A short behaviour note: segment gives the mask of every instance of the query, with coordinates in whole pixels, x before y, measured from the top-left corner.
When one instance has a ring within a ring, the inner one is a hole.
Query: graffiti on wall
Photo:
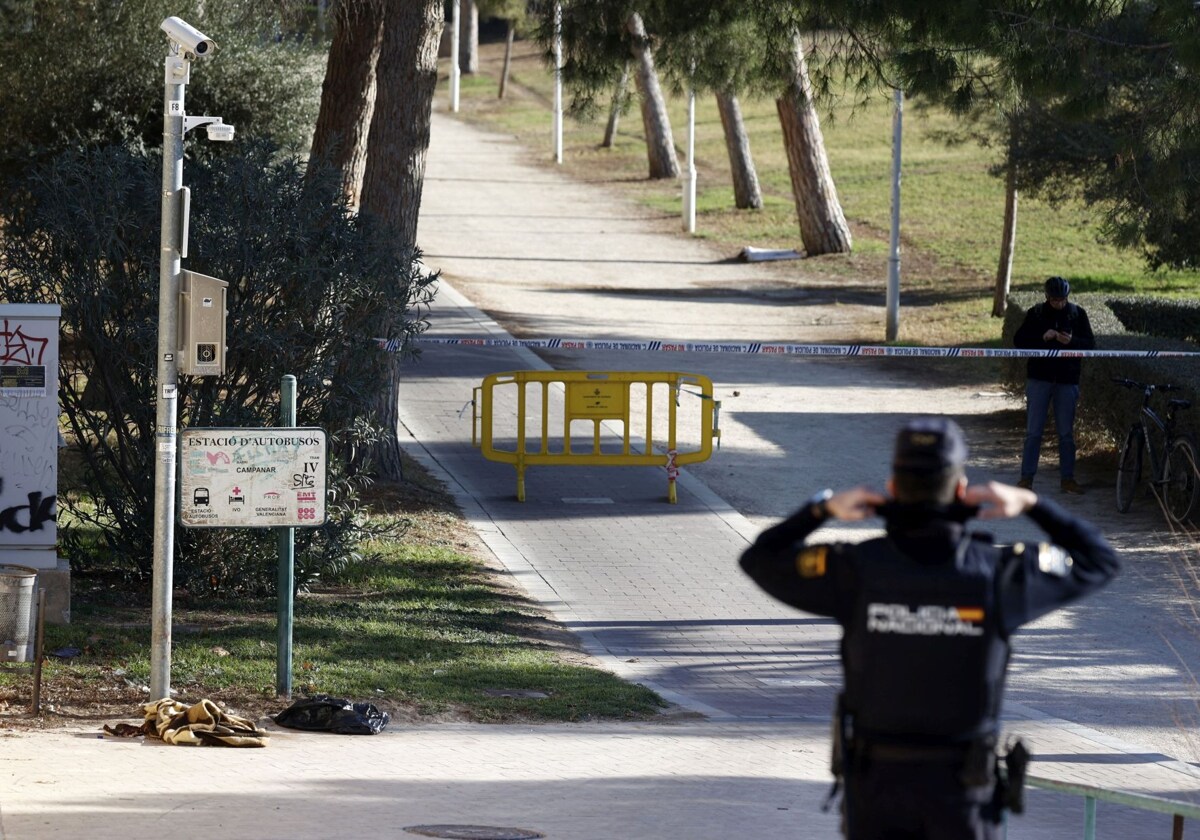
[[[0,511],[0,531],[8,531],[14,533],[23,533],[43,530],[48,522],[53,523],[56,518],[56,495],[45,496],[40,492],[27,493],[27,504],[10,506]],[[0,477],[0,494],[3,490],[3,479]]]
[[[58,427],[58,409],[55,385],[58,358],[57,318],[31,317],[14,318],[0,306],[0,410],[0,546],[53,547],[56,542]]]
[[[43,357],[50,342],[49,338],[40,338],[28,335],[24,332],[23,325],[10,326],[10,319],[4,319],[0,338],[3,342],[0,348],[0,363],[26,366],[39,365],[43,364]]]

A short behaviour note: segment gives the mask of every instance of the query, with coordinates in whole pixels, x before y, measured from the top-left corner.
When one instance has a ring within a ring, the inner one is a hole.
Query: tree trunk
[[[851,234],[841,209],[827,159],[801,41],[798,35],[794,42],[793,61],[794,77],[785,94],[777,100],[777,108],[782,126],[802,242],[808,256],[832,253],[849,253],[851,249]]]
[[[367,142],[376,93],[376,66],[379,53],[383,19],[380,0],[367,2],[342,3],[334,23],[335,29],[329,52],[318,117],[313,137],[310,162],[325,160],[340,172],[344,191],[353,206],[359,202],[367,156]]]
[[[479,12],[474,0],[460,0],[460,13],[461,21],[454,21],[459,27],[460,48],[459,61],[460,72],[464,74],[474,74],[478,72],[479,62]]]
[[[1006,197],[1002,239],[999,263],[995,284],[992,317],[1003,318],[1006,312],[1007,298],[1011,285],[1012,264],[1015,248],[1018,192],[1015,185],[1015,172],[1010,164],[1006,176]]]
[[[386,0],[387,5],[377,75],[378,91],[368,139],[369,152],[362,193],[362,212],[374,215],[394,233],[399,248],[415,245],[426,155],[429,143],[433,95],[437,79],[436,48],[443,20],[440,0]]]
[[[506,92],[510,70],[515,31],[514,21],[510,19],[507,23],[506,45],[501,76],[499,83],[498,99],[504,99]]]
[[[437,80],[437,52],[444,21],[442,0],[386,0],[382,41],[378,60],[376,104],[368,139],[369,152],[364,178],[360,212],[382,224],[393,236],[391,242],[397,250],[415,247],[427,149],[429,145],[433,96]],[[396,433],[398,425],[399,354],[392,354],[388,384],[381,389],[378,415],[384,428]],[[381,476],[394,479],[402,477],[398,446],[393,441],[375,456]]]
[[[614,143],[620,120],[621,114],[624,109],[627,98],[627,89],[629,73],[629,62],[626,61],[621,78],[614,92],[611,105],[610,112],[601,148],[611,148]]]
[[[732,180],[735,198],[735,206],[739,209],[761,209],[763,205],[762,196],[738,99],[732,92],[716,94],[717,104],[722,123],[730,161]]]
[[[627,29],[632,38],[632,52],[637,64],[636,80],[641,100],[641,108],[646,138],[650,179],[679,178],[680,171],[667,111],[656,73],[653,57],[644,25],[639,13],[632,13],[627,22]]]

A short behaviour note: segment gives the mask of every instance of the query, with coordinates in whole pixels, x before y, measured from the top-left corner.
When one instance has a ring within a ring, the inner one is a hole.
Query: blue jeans
[[[1027,426],[1022,459],[1021,477],[1031,479],[1036,474],[1048,409],[1053,406],[1055,426],[1059,440],[1059,455],[1061,476],[1064,480],[1073,478],[1076,452],[1073,431],[1075,412],[1080,390],[1078,385],[1056,383],[1029,378],[1026,385],[1027,407]]]

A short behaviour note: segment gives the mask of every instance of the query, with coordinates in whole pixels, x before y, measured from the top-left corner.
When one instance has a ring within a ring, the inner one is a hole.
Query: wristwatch
[[[834,494],[830,487],[820,491],[808,500],[807,505],[810,515],[819,520],[823,520],[827,518],[829,514],[827,506],[827,502]]]

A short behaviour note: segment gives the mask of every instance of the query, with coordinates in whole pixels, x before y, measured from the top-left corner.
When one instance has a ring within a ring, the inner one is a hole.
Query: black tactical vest
[[[1005,559],[1000,549],[977,539],[964,538],[954,557],[936,564],[922,564],[907,558],[891,540],[885,537],[846,547],[856,571],[856,602],[844,630],[842,650],[846,676],[846,706],[853,716],[855,736],[871,740],[912,745],[957,743],[996,733],[1009,650],[1008,640],[1002,637],[996,609],[996,568]]]

